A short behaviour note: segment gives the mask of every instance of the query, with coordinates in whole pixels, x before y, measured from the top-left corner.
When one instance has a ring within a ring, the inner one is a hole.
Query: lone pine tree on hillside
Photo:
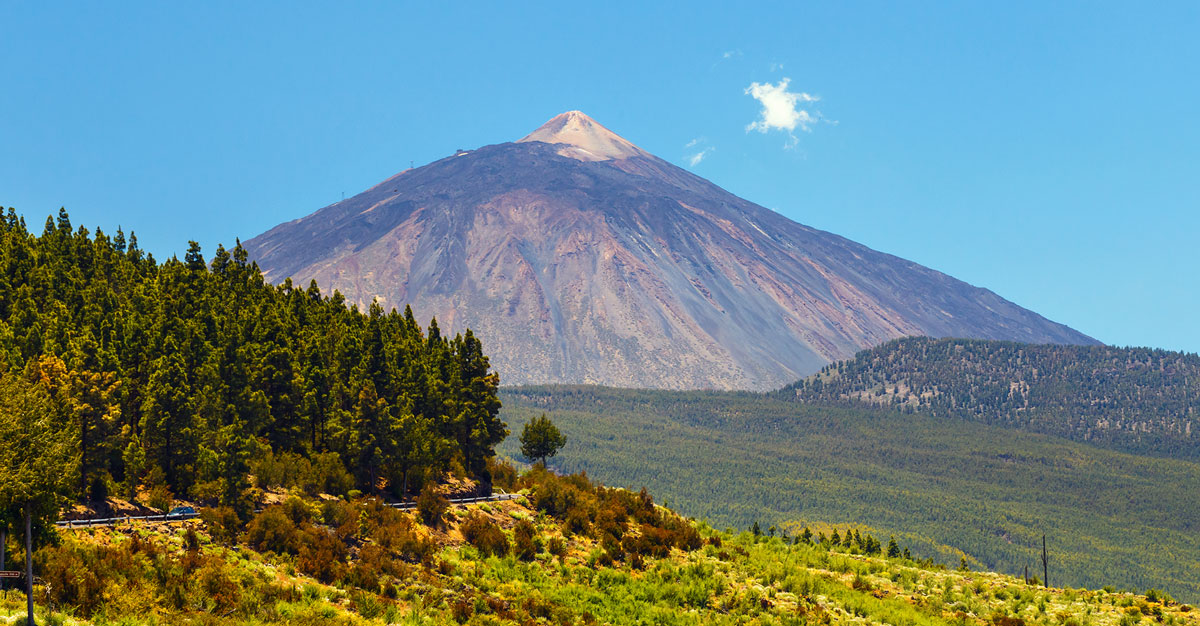
[[[547,458],[555,456],[566,443],[566,438],[553,423],[544,414],[526,423],[520,436],[521,448],[521,454],[526,458],[532,460],[538,460],[543,467]]]

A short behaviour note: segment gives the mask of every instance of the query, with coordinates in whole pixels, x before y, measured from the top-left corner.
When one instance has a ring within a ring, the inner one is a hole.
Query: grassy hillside
[[[859,544],[845,547],[718,532],[654,504],[647,494],[598,487],[578,477],[561,478],[538,471],[521,479],[523,500],[452,508],[434,519],[395,511],[369,502],[293,498],[261,512],[243,528],[216,515],[189,522],[62,532],[57,546],[41,549],[37,557],[45,584],[37,588],[42,624],[331,624],[335,625],[400,624],[789,624],[994,625],[1131,626],[1138,623],[1197,624],[1197,611],[1157,591],[1144,596],[1108,591],[1049,588],[1002,575],[924,566],[904,558],[864,553]],[[0,594],[0,620],[12,621],[20,616],[19,593]]]
[[[915,337],[896,340],[859,353],[852,359],[827,366],[817,374],[781,390],[780,397],[822,405],[888,407],[940,417],[950,417],[1061,436],[1119,450],[1200,460],[1200,355],[1141,348],[1095,346],[1032,345],[1009,342]]]
[[[562,471],[583,471],[610,484],[647,487],[682,513],[707,519],[716,527],[781,526],[795,532],[801,524],[854,522],[901,539],[918,553],[956,564],[962,552],[975,565],[1014,574],[1037,563],[1042,532],[1049,536],[1052,583],[1097,587],[1109,584],[1138,589],[1158,587],[1194,601],[1200,597],[1200,517],[1191,494],[1200,493],[1200,465],[1186,461],[1141,457],[1094,448],[1054,437],[890,411],[815,407],[752,394],[635,391],[588,387],[513,388],[502,391],[503,416],[516,434],[528,418],[547,411],[568,437],[568,444],[550,465]],[[517,443],[512,436],[498,450],[515,456]]]

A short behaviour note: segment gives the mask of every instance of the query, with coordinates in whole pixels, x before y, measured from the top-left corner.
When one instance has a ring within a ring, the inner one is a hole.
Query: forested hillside
[[[229,251],[220,246],[208,262],[194,242],[183,260],[158,261],[138,248],[136,237],[73,228],[65,211],[47,221],[40,237],[31,233],[11,208],[0,220],[0,369],[5,377],[38,388],[49,397],[56,434],[70,441],[73,493],[99,499],[116,489],[128,495],[147,489],[245,508],[251,461],[300,455],[330,481],[353,471],[353,483],[343,486],[373,493],[385,487],[396,494],[417,488],[425,476],[450,470],[488,482],[486,462],[507,432],[498,417],[497,379],[472,332],[450,338],[441,335],[435,320],[424,331],[409,312],[348,308],[339,293],[326,298],[315,286],[267,285],[240,245]]]
[[[1200,457],[1200,359],[1199,355],[1150,349],[1097,346],[1032,345],[1008,342],[914,337],[893,341],[859,353],[852,359],[829,365],[817,374],[784,389],[780,394],[804,403],[883,406],[940,417],[956,418],[1051,434],[1117,449],[1195,459]]]
[[[503,415],[515,432],[529,419],[546,412],[567,437],[567,444],[550,463],[557,471],[585,471],[610,483],[637,488],[643,485],[680,513],[706,519],[718,527],[777,526],[795,534],[804,525],[856,524],[880,536],[895,535],[919,554],[955,564],[964,553],[972,565],[1014,574],[1039,563],[1042,533],[1049,536],[1054,584],[1164,588],[1191,601],[1200,600],[1200,532],[1194,499],[1183,494],[1200,493],[1200,465],[1193,462],[1120,453],[1048,436],[980,424],[865,407],[817,407],[750,393],[674,392],[555,386],[502,389]],[[505,441],[499,452],[516,456],[516,442]]]

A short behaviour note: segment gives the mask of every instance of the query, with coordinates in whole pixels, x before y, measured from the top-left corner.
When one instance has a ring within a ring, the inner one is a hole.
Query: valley
[[[559,424],[569,441],[551,467],[564,472],[582,471],[615,485],[647,488],[682,513],[711,521],[716,528],[746,529],[755,522],[798,532],[803,525],[857,523],[881,535],[894,534],[920,554],[955,564],[964,553],[974,566],[1015,574],[1038,562],[1041,536],[1047,534],[1055,564],[1052,580],[1074,586],[1162,587],[1181,597],[1200,599],[1200,524],[1193,499],[1181,494],[1200,493],[1200,465],[1187,461],[1145,457],[1099,449],[1052,436],[887,410],[806,405],[757,394],[626,390],[595,387],[550,386],[502,389],[503,417],[514,431],[527,419],[545,412]],[[503,453],[515,454],[511,438],[497,448]]]

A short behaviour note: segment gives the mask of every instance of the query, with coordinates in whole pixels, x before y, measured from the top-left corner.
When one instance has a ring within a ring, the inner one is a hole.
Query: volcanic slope
[[[505,383],[592,383],[628,387],[750,389],[775,389],[861,350],[901,336],[969,337],[1039,343],[1095,344],[1092,338],[944,274],[800,224],[736,196],[633,145],[579,111],[560,114],[520,141],[483,147],[402,172],[367,191],[259,235],[244,244],[269,280],[280,282],[289,277],[301,287],[315,279],[324,291],[339,289],[349,302],[364,307],[377,299],[385,309],[411,304],[418,319],[436,317],[444,333],[470,328],[493,350],[492,363]]]

